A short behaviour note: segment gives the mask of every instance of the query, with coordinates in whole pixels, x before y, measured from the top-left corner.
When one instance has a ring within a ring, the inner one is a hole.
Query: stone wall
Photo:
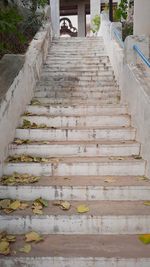
[[[4,159],[6,158],[8,150],[8,144],[13,140],[20,116],[24,111],[27,104],[29,103],[33,96],[33,92],[40,75],[42,65],[46,58],[48,51],[49,44],[51,40],[51,27],[50,23],[45,24],[44,28],[41,28],[32,41],[25,55],[5,55],[0,62],[0,126],[0,175],[1,177]]]
[[[118,42],[115,37],[113,31],[114,24],[110,23],[110,22],[105,14],[102,14],[101,19],[101,26],[99,34],[103,36],[107,51],[112,65],[115,73],[115,76],[120,88],[122,97],[122,102],[127,103],[129,108],[129,112],[132,117],[132,124],[137,130],[137,135],[136,139],[141,143],[141,154],[147,162],[146,169],[146,175],[150,177],[150,71],[148,67],[143,64],[141,60],[133,50],[133,45],[135,42],[148,58],[149,52],[149,38],[142,36],[140,37],[136,36],[128,37],[125,42],[125,48],[123,49]]]

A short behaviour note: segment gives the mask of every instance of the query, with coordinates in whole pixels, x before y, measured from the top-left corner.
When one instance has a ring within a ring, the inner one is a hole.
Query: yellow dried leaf
[[[150,234],[142,234],[144,235],[140,235],[139,238],[142,243],[146,244],[150,244]]]
[[[13,202],[9,205],[9,209],[16,210],[20,208],[20,202],[21,201],[17,200]]]
[[[138,155],[133,155],[134,159],[140,160],[141,158],[142,160],[142,157]]]
[[[31,246],[30,244],[25,244],[24,247],[20,248],[19,251],[25,253],[29,253],[30,252],[32,247]]]
[[[6,238],[8,242],[15,242],[16,240],[16,236],[12,235],[6,235]]]
[[[145,204],[143,205],[150,206],[150,201],[147,201],[143,203]]]
[[[0,235],[0,240],[4,239],[7,234],[7,232],[1,232]]]
[[[90,208],[89,210],[89,207],[83,204],[81,206],[80,204],[77,208],[77,212],[80,213],[84,213],[89,212]]]
[[[0,200],[0,208],[5,209],[7,209],[9,206],[11,202],[10,199],[2,199],[4,200]]]
[[[42,206],[47,207],[48,207],[48,201],[42,198],[39,198],[35,200],[36,203],[40,203]]]
[[[60,205],[61,209],[65,210],[69,210],[71,206],[71,204],[67,201],[62,201]]]
[[[109,177],[105,179],[104,182],[111,183],[117,182],[116,181],[114,178],[110,177]]]
[[[51,161],[47,158],[41,158],[41,162],[47,163]]]
[[[11,209],[5,209],[2,211],[6,214],[9,214],[13,212],[13,210]]]
[[[28,233],[25,235],[26,240],[24,241],[29,242],[34,242],[32,241],[38,242],[43,240],[43,237],[42,237],[37,233],[33,231]]]
[[[150,181],[150,179],[145,176],[140,176],[139,175],[138,180],[142,180],[148,182]]]
[[[43,214],[43,212],[41,208],[35,207],[36,208],[32,208],[34,209],[32,210],[34,214],[41,215]]]
[[[53,202],[53,205],[58,206],[62,209],[65,210],[69,210],[71,206],[71,204],[67,201],[57,201]]]
[[[10,252],[9,242],[5,241],[0,241],[0,254],[4,255],[8,255]]]
[[[27,203],[21,203],[19,209],[23,210],[29,207],[29,204]]]
[[[31,102],[31,105],[41,105],[40,101],[35,99],[34,101],[34,98]]]

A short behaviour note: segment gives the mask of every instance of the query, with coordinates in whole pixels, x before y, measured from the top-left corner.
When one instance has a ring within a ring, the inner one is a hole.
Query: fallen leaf
[[[48,201],[42,198],[39,198],[34,201],[37,202],[43,205],[44,207],[48,207]]]
[[[33,210],[32,208],[33,213],[39,215],[43,215],[43,210],[42,210],[37,207],[36,206]]]
[[[1,183],[4,185],[14,185],[23,184],[34,183],[39,181],[40,177],[27,174],[23,174],[15,173],[14,174],[6,176],[3,176],[1,180]]]
[[[71,204],[67,201],[62,201],[60,205],[60,207],[64,210],[69,210],[71,206]]]
[[[134,159],[138,159],[138,160],[142,159],[142,157],[138,155],[133,155]]]
[[[33,124],[31,121],[24,119],[23,122],[22,128],[27,129],[31,129],[29,128],[33,129],[48,128],[46,124],[39,124],[39,125],[33,122]]]
[[[25,139],[26,140],[22,139],[16,139],[12,142],[18,145],[27,144],[31,143],[32,141],[33,140]]]
[[[24,241],[29,242],[34,242],[32,241],[38,242],[43,240],[43,236],[42,238],[38,233],[34,232],[30,232],[25,235],[26,240]]]
[[[30,252],[32,248],[30,244],[25,244],[24,247],[20,248],[19,251],[25,253],[29,253]]]
[[[32,116],[34,114],[32,113],[27,111],[26,113],[25,111],[23,115],[26,116]]]
[[[71,178],[69,177],[64,177],[64,180],[71,180]]]
[[[143,205],[150,206],[150,201],[147,201],[143,203],[145,204]]]
[[[23,210],[29,207],[29,204],[27,203],[21,203],[19,209]]]
[[[111,183],[117,182],[116,181],[114,178],[110,177],[109,177],[105,179],[104,182]]]
[[[58,206],[62,209],[65,210],[69,210],[71,206],[71,204],[67,201],[57,201],[53,202],[53,205]]]
[[[3,231],[5,232],[1,232],[0,235],[0,241],[4,238],[6,237],[7,233],[8,232]]]
[[[16,240],[16,236],[12,235],[6,235],[6,238],[8,242],[15,242]]]
[[[41,105],[40,101],[35,99],[31,100],[31,105]]]
[[[90,208],[89,210],[89,207],[83,204],[81,206],[80,204],[77,208],[77,212],[80,213],[84,213],[89,212]]]
[[[13,212],[13,210],[11,209],[5,209],[2,211],[6,213],[4,214],[9,214]]]
[[[9,242],[5,241],[0,241],[0,254],[4,255],[8,255],[10,252]]]
[[[20,202],[21,201],[18,200],[14,201],[10,204],[9,209],[16,210],[20,208]]]
[[[11,202],[10,199],[2,199],[4,200],[0,200],[0,208],[3,209],[7,209],[9,206]]]
[[[139,238],[142,243],[146,244],[150,244],[150,234],[142,234],[144,235],[140,235]]]
[[[145,176],[140,176],[139,175],[138,180],[142,180],[147,182],[150,181],[150,179]]]

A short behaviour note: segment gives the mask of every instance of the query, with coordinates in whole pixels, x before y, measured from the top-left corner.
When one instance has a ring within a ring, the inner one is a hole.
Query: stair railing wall
[[[15,130],[18,125],[19,120],[20,116],[25,110],[26,105],[29,104],[33,96],[33,92],[40,75],[42,66],[46,59],[48,51],[51,38],[51,26],[50,21],[47,21],[45,25],[41,28],[32,41],[25,55],[26,56],[22,56],[8,55],[4,56],[1,62],[0,69],[1,67],[1,75],[0,79],[1,83],[1,89],[2,89],[0,101],[0,152],[0,178],[3,171],[3,164],[8,152],[8,146],[10,142],[14,139],[15,134]],[[22,62],[22,57],[24,58],[24,62],[20,64],[20,68],[14,73],[14,62],[16,62],[13,57],[21,57],[20,62]],[[5,82],[9,76],[9,84]]]
[[[128,36],[123,44],[122,42],[121,35],[121,29],[117,23],[111,23],[109,20],[108,15],[102,12],[101,17],[101,25],[100,30],[98,35],[103,37],[107,52],[114,70],[115,76],[121,91],[121,101],[128,104],[129,111],[132,116],[132,125],[137,128],[137,138],[141,143],[141,155],[147,160],[146,175],[150,176],[150,114],[150,78],[149,57],[149,37],[145,36]]]

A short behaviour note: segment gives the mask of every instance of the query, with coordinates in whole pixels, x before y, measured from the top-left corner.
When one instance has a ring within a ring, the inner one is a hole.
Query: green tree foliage
[[[47,4],[47,0],[22,0],[22,7],[17,7],[16,2],[15,0],[0,0],[0,54],[0,58],[3,54],[8,53],[24,53],[27,47],[30,40],[31,40],[42,24],[43,17],[44,17],[42,12],[40,13],[36,13],[38,7],[43,7]]]
[[[97,15],[93,18],[92,23],[92,29],[91,30],[94,34],[97,33],[100,27],[100,15]]]
[[[126,20],[127,18],[128,3],[128,0],[121,0],[121,1],[116,10],[115,9],[115,13],[114,16],[116,21],[121,21],[121,19],[122,19]]]

